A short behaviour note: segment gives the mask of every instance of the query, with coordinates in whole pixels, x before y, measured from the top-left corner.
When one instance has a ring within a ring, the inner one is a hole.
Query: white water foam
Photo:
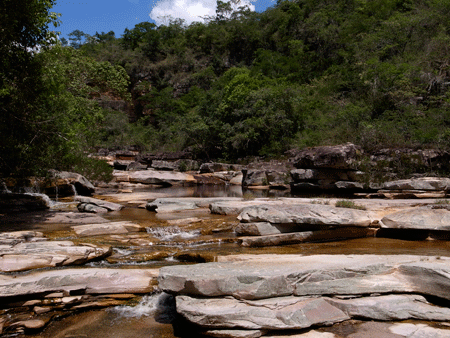
[[[146,228],[147,232],[157,238],[163,241],[167,241],[175,239],[187,239],[194,238],[200,235],[202,233],[198,230],[192,231],[185,231],[181,230],[178,226],[168,226],[166,227],[158,227]]]
[[[144,296],[139,303],[135,306],[117,306],[112,308],[108,310],[116,314],[121,317],[130,318],[140,318],[146,316],[154,316],[167,322],[171,320],[174,315],[174,301],[173,296],[163,292],[159,292],[153,294]]]

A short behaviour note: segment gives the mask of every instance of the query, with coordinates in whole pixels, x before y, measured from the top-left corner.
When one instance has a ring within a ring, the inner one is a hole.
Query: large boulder
[[[242,184],[244,186],[267,186],[269,183],[266,175],[266,171],[264,170],[255,170],[251,169],[249,170],[245,169],[241,171],[243,172],[243,177]]]
[[[297,205],[282,205],[278,206],[266,205],[252,206],[244,209],[238,217],[240,221],[245,223],[260,222],[268,222],[274,224],[285,224],[314,225],[353,226],[368,227],[373,222],[366,211],[348,208],[338,208],[329,205],[313,204],[299,204]]]
[[[95,192],[95,188],[89,180],[88,180],[83,176],[77,173],[62,171],[60,172],[55,172],[54,175],[57,179],[58,178],[62,179],[66,181],[71,185],[75,187],[76,193],[76,194],[89,196],[90,195]]]
[[[319,168],[342,169],[355,169],[359,157],[362,153],[362,149],[352,143],[348,143],[344,145],[331,146],[315,147],[302,150],[297,153],[293,161],[295,167],[300,169],[303,168],[310,169]]]

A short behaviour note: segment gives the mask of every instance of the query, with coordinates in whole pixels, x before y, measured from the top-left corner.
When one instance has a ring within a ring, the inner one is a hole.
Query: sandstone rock
[[[275,224],[288,224],[292,223],[296,224],[321,225],[346,226],[356,226],[365,227],[369,226],[372,222],[367,212],[362,210],[358,210],[347,208],[337,208],[329,205],[311,204],[300,204],[296,205],[284,205],[278,206],[266,205],[254,206],[244,209],[238,217],[241,222],[269,222]]]
[[[370,320],[389,321],[413,319],[432,321],[448,321],[450,318],[450,309],[443,307],[435,306],[427,302],[423,296],[415,295],[385,295],[387,296],[357,298],[353,299],[346,299],[326,298],[327,302],[341,310],[349,316],[353,318],[362,318]]]
[[[83,264],[89,261],[106,257],[112,253],[111,248],[107,247],[86,246],[80,245],[76,246],[72,241],[48,241],[47,242],[21,243],[0,249],[0,271],[5,272],[12,272],[23,271],[38,268]]]
[[[217,329],[219,330],[211,330],[203,331],[202,333],[207,336],[218,338],[258,338],[262,336],[265,332],[264,330],[240,330],[234,329],[230,330],[222,329],[224,330]]]
[[[422,207],[420,208],[411,208],[387,215],[381,219],[380,224],[382,228],[397,229],[413,229],[436,230],[442,230],[446,231],[450,230],[450,211],[443,209],[431,209]]]
[[[130,163],[126,166],[126,171],[132,171],[147,170],[147,165],[135,161]]]
[[[350,143],[343,145],[308,148],[298,152],[294,160],[294,166],[299,169],[304,168],[308,169],[319,168],[346,169],[355,169],[355,167],[358,157],[362,152],[361,148]]]
[[[130,232],[137,232],[142,231],[145,229],[141,226],[133,223],[129,221],[114,222],[95,224],[88,224],[84,225],[74,226],[72,228],[78,236],[83,237],[95,236],[99,235],[122,234],[126,234]]]
[[[242,167],[241,165],[232,164],[228,164],[215,162],[210,162],[206,163],[203,163],[200,167],[199,172],[202,173],[211,173],[227,171],[239,171],[243,168]]]
[[[76,201],[82,203],[90,204],[96,206],[106,209],[108,210],[106,211],[116,211],[120,210],[124,207],[123,206],[119,204],[93,198],[80,196],[77,196],[73,199]]]
[[[92,204],[86,203],[81,203],[77,205],[77,209],[81,212],[94,213],[107,213],[109,210],[105,208],[97,206]]]
[[[21,242],[27,242],[34,241],[47,240],[43,236],[42,232],[24,230],[24,231],[7,232],[1,233],[0,234],[0,245],[14,245]],[[0,247],[0,253],[2,249]]]
[[[273,225],[267,222],[257,222],[255,223],[242,223],[237,226],[235,230],[236,235],[241,236],[263,236],[283,233],[286,232],[290,232],[295,231],[291,225],[288,230],[283,228],[279,225]]]
[[[383,189],[388,190],[415,190],[438,191],[448,191],[450,188],[450,178],[426,177],[421,178],[402,180],[387,182],[383,183]]]
[[[238,215],[246,208],[252,206],[259,205],[267,203],[267,200],[244,200],[240,198],[228,201],[216,202],[211,203],[209,207],[212,214],[227,215]]]
[[[450,338],[450,330],[439,329],[428,326],[424,324],[401,323],[397,323],[390,326],[389,330],[393,333],[398,335],[402,337],[413,338]]]
[[[151,184],[168,186],[177,185],[192,185],[196,183],[196,181],[192,175],[184,173],[178,172],[160,171],[146,170],[144,171],[138,171],[128,172],[129,182],[134,183]]]
[[[14,296],[28,296],[43,293],[61,291],[82,293],[89,294],[99,294],[132,293],[140,294],[152,292],[155,283],[155,279],[158,274],[158,270],[146,269],[110,269],[90,268],[88,269],[71,269],[43,271],[11,276],[9,275],[0,275],[0,298]]]
[[[347,315],[320,298],[308,298],[296,297],[274,298],[255,301],[243,301],[232,298],[210,299],[197,299],[187,296],[177,296],[176,300],[177,312],[187,319],[191,322],[206,328],[215,328],[264,329],[298,329],[305,328],[315,325],[328,325],[350,319]]]
[[[172,162],[161,160],[153,160],[151,166],[153,168],[156,170],[169,171],[173,171],[178,169],[178,165],[176,162]]]
[[[90,181],[89,181],[83,176],[79,174],[63,171],[61,172],[56,172],[54,173],[55,177],[57,177],[66,180],[75,187],[77,194],[82,195],[91,195],[95,190],[95,188]]]
[[[227,180],[223,179],[223,175],[207,174],[200,174],[198,175],[194,174],[193,176],[196,181],[197,185],[225,185]]]
[[[48,320],[46,321],[45,321],[41,319],[32,319],[28,320],[21,321],[14,323],[14,326],[21,326],[27,328],[25,329],[34,330],[40,329],[42,328],[47,324]]]
[[[346,181],[339,181],[334,183],[337,189],[344,190],[363,190],[364,188],[363,184],[358,182]]]
[[[266,174],[266,170],[242,170],[243,174],[243,178],[242,183],[243,186],[264,186],[269,184]]]
[[[335,241],[355,238],[374,237],[376,232],[376,229],[352,227],[340,227],[338,228],[332,228],[325,230],[284,233],[275,234],[252,237],[243,237],[239,238],[239,243],[245,247],[260,247],[284,245],[288,245],[309,242],[320,242]]]
[[[150,211],[161,212],[168,212],[201,208],[208,208],[212,204],[222,202],[241,201],[241,198],[229,197],[215,197],[205,198],[186,197],[182,198],[158,198],[151,202],[147,202],[146,209]]]
[[[229,184],[232,185],[242,185],[243,179],[243,174],[239,174],[235,176],[231,179],[230,178]]]
[[[445,272],[450,266],[450,258],[441,258],[400,255],[387,255],[383,256],[369,255],[323,255],[311,256],[283,255],[257,255],[245,261],[209,263],[186,266],[163,267],[160,271],[159,284],[161,289],[170,293],[196,295],[208,297],[217,296],[231,296],[244,299],[258,299],[291,295],[303,296],[320,295],[361,295],[373,293],[415,293],[431,295],[450,300],[450,280]]]

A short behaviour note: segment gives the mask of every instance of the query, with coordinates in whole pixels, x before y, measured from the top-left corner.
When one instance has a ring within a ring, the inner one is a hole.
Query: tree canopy
[[[32,22],[28,38],[18,37],[13,24],[2,37],[1,86],[2,112],[2,172],[6,173],[31,163],[27,156],[49,150],[42,157],[42,168],[57,164],[48,160],[50,153],[68,154],[75,149],[95,150],[99,147],[128,147],[151,151],[168,151],[190,149],[197,157],[234,160],[248,156],[281,156],[288,148],[342,143],[351,141],[369,149],[388,147],[434,147],[449,148],[450,102],[449,92],[450,76],[450,2],[438,0],[369,0],[280,0],[262,13],[251,12],[248,8],[235,8],[228,2],[218,2],[216,16],[187,26],[182,20],[172,19],[160,27],[148,22],[141,22],[118,37],[112,32],[89,36],[79,30],[71,33],[72,45],[47,48],[36,54],[27,49],[43,39],[48,25],[57,19],[48,12],[53,2],[33,0],[31,5],[41,10],[40,19],[26,19],[22,22]],[[10,60],[16,51],[26,62],[16,65]],[[20,1],[7,1],[13,7]],[[104,100],[111,106],[105,109]]]

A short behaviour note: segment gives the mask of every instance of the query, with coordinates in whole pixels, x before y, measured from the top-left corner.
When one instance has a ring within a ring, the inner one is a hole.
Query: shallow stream
[[[134,206],[115,212],[108,213],[104,217],[112,221],[130,221],[145,226],[147,231],[127,236],[98,236],[87,239],[78,239],[66,224],[43,224],[38,220],[26,224],[26,228],[39,230],[52,239],[61,239],[111,245],[115,253],[107,260],[89,264],[93,266],[108,267],[127,267],[134,266],[155,268],[175,264],[191,264],[197,262],[214,261],[217,256],[236,254],[297,254],[306,255],[329,254],[404,254],[450,256],[450,247],[447,241],[410,241],[381,238],[367,238],[325,243],[309,243],[279,247],[257,248],[245,248],[238,245],[233,230],[237,222],[236,217],[211,215],[207,209],[159,214]],[[154,337],[169,338],[175,337],[166,311],[161,311],[166,308],[167,297],[163,294],[156,294],[143,297],[139,304],[85,312],[73,315],[51,322],[43,332],[26,337],[55,338],[111,338],[144,338]],[[242,190],[205,189],[195,190],[189,188],[157,191],[158,195],[166,197],[191,197],[242,196]],[[8,224],[1,231],[13,231],[14,224]],[[24,229],[19,224],[15,230]],[[261,191],[254,195],[264,195]],[[187,219],[192,221],[182,222]]]

